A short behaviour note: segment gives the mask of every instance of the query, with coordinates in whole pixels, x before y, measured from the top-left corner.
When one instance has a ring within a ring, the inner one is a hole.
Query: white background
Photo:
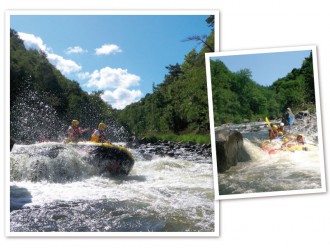
[[[1,13],[0,24],[2,41],[0,43],[0,76],[4,80],[5,49],[4,44],[4,11],[8,9],[14,10],[21,9],[79,9],[144,10],[148,9],[157,10],[169,10],[184,9],[195,10],[212,9],[220,11],[220,50],[223,51],[307,45],[317,45],[322,115],[325,158],[327,163],[327,149],[329,145],[330,105],[329,87],[330,79],[330,17],[327,1],[317,0],[309,1],[279,0],[275,1],[259,0],[116,0],[1,0]],[[220,203],[220,238],[214,238],[46,238],[6,238],[4,232],[5,213],[2,207],[1,214],[1,247],[31,247],[35,248],[44,247],[151,247],[235,247],[272,247],[276,248],[295,247],[330,247],[330,198],[328,193],[322,194],[271,197],[235,200],[225,200]],[[4,120],[9,120],[5,113],[4,89],[9,85],[0,82],[1,108]],[[2,122],[1,137],[5,137],[6,130]],[[2,183],[2,206],[4,201],[4,181]],[[5,156],[3,147],[1,157]],[[2,166],[9,168],[3,161]],[[1,177],[4,180],[3,169]],[[325,176],[329,178],[328,171]]]

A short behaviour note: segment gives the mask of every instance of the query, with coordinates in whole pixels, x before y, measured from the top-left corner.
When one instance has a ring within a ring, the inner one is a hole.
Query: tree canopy
[[[208,103],[204,53],[214,51],[214,36],[213,29],[209,35],[198,35],[192,40],[202,44],[201,51],[191,50],[186,56],[182,63],[175,62],[167,66],[168,72],[161,83],[157,85],[153,84],[153,92],[148,94],[139,101],[131,104],[122,110],[115,110],[101,99],[102,91],[88,93],[82,90],[78,82],[65,78],[47,59],[47,54],[41,51],[30,49],[26,49],[23,42],[19,37],[15,30],[10,30],[10,84],[11,137],[24,140],[31,136],[34,140],[42,137],[51,138],[64,133],[72,119],[78,119],[84,127],[97,127],[98,122],[102,121],[123,127],[139,136],[152,133],[157,134],[171,133],[178,134],[196,133],[201,134],[209,134]],[[213,26],[213,16],[206,19],[205,25]]]
[[[259,119],[264,119],[266,115],[271,118],[276,118],[281,116],[285,110],[289,107],[293,109],[304,108],[315,105],[315,97],[312,54],[310,52],[310,56],[302,61],[302,65],[300,69],[294,68],[284,77],[277,80],[270,86],[262,86],[253,81],[250,69],[243,69],[237,72],[231,72],[224,63],[219,60],[215,61],[211,60],[211,74],[213,103],[215,125],[220,125],[226,123],[241,123],[246,120],[255,121]]]
[[[139,136],[147,134],[161,134],[165,133],[184,134],[188,133],[201,134],[209,134],[208,104],[205,60],[204,53],[214,51],[214,34],[213,31],[207,36],[194,36],[195,38],[188,38],[188,40],[194,40],[204,45],[200,51],[192,50],[186,55],[182,64],[177,63],[166,66],[168,72],[165,76],[163,82],[157,85],[153,85],[153,92],[147,95],[139,101],[128,106],[123,110],[119,112],[119,118],[122,124]],[[208,18],[207,21],[211,26],[212,18]]]

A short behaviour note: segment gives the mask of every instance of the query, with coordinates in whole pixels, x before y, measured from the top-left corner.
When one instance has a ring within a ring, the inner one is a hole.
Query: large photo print
[[[10,87],[8,106],[10,113],[10,153],[7,166],[8,212],[7,235],[12,236],[153,236],[219,236],[218,203],[214,201],[213,174],[205,63],[205,53],[217,51],[219,47],[219,13],[215,11],[186,11],[86,12],[8,11],[7,16],[7,83]]]

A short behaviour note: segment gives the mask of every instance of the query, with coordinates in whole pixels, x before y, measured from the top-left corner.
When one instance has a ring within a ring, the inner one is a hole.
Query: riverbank
[[[181,134],[167,133],[165,134],[147,134],[143,136],[140,140],[145,141],[143,142],[155,143],[158,141],[167,142],[165,141],[178,143],[193,144],[209,144],[211,143],[210,138],[210,134],[191,134],[193,133],[187,134]]]
[[[137,143],[131,144],[131,148],[136,149],[139,153],[144,155],[145,158],[152,157],[152,155],[156,155],[162,157],[166,157],[164,156],[170,157],[188,160],[189,161],[193,161],[197,162],[197,160],[204,161],[211,161],[211,144],[196,144],[192,142],[188,143],[156,140],[152,143],[150,139],[142,139]]]

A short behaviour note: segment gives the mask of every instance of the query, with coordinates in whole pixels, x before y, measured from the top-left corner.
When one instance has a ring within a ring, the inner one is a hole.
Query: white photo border
[[[10,181],[10,168],[9,170],[10,161],[10,85],[10,17],[14,15],[99,15],[182,15],[214,15],[214,46],[215,51],[219,51],[220,37],[219,27],[220,23],[220,10],[145,10],[77,10],[71,9],[73,10],[7,10],[5,14],[5,97],[5,114],[8,118],[5,122],[5,145],[6,145],[4,173],[5,177],[5,217],[5,235],[8,237],[130,237],[212,237],[219,237],[220,233],[219,229],[220,223],[220,212],[219,202],[214,201],[214,232],[127,232],[10,232],[10,189],[9,185]]]
[[[208,97],[209,107],[209,116],[210,122],[212,154],[213,164],[213,168],[215,196],[216,200],[237,199],[245,198],[264,197],[274,196],[295,195],[301,194],[324,193],[326,192],[325,164],[324,153],[324,147],[322,131],[322,124],[319,83],[318,68],[317,49],[316,45],[307,45],[305,46],[301,46],[277,48],[242,50],[228,51],[209,53],[205,53],[205,58],[207,78]],[[213,102],[212,91],[211,74],[210,61],[212,58],[219,57],[238,55],[257,54],[268,53],[303,51],[306,50],[312,50],[313,65],[314,81],[316,106],[319,150],[320,166],[321,188],[283,191],[248,193],[237,194],[219,195],[219,182],[217,166],[215,132],[214,121]]]

